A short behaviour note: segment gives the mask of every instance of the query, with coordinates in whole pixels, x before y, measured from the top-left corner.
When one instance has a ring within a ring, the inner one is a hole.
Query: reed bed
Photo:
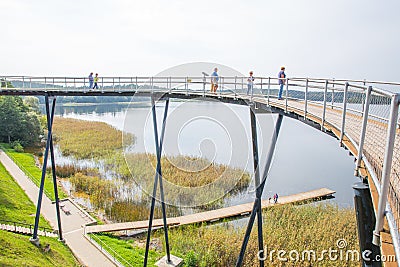
[[[57,136],[56,140],[63,154],[79,158],[94,158],[103,162],[105,168],[112,171],[128,185],[139,186],[148,196],[152,192],[156,167],[156,155],[144,153],[123,154],[122,132],[104,123],[96,122],[89,122],[72,119],[61,118],[57,117],[54,124]],[[210,207],[220,207],[224,196],[246,189],[250,180],[250,175],[242,170],[229,167],[221,164],[217,164],[201,158],[181,156],[167,157],[163,156],[161,162],[163,171],[162,175],[164,183],[165,200],[169,204],[175,206],[200,206],[206,209]],[[89,173],[93,170],[80,169],[73,166],[57,167],[60,177],[73,177],[72,181],[76,191],[81,191],[86,193],[97,202],[96,192],[100,187],[88,185],[92,183],[101,183],[98,173]],[[115,184],[111,181],[107,181],[108,190],[105,194],[105,198],[109,199],[109,204],[95,202],[93,206],[107,208],[115,201],[128,200],[124,198],[120,198],[117,191],[120,186]],[[135,139],[132,134],[129,138],[124,137],[124,144],[131,144]],[[146,194],[142,194],[145,198],[134,202],[148,201]],[[87,178],[90,176],[97,177],[94,179]],[[132,201],[126,204],[131,205]],[[114,193],[109,195],[110,191]],[[159,199],[159,195],[155,196]]]
[[[323,204],[319,203],[299,206],[293,205],[278,206],[267,209],[263,213],[263,231],[264,249],[266,253],[265,266],[292,266],[301,267],[318,266],[322,267],[339,266],[360,266],[359,258],[350,254],[346,257],[348,251],[359,251],[354,210],[349,208],[343,209],[331,204]],[[213,266],[218,267],[235,266],[244,237],[245,227],[230,223],[222,223],[220,224],[200,227],[196,225],[183,227],[171,228],[169,234],[171,253],[184,259],[184,266],[191,267],[204,267]],[[140,266],[140,258],[133,258],[128,255],[132,255],[139,249],[137,245],[145,242],[144,237],[129,238],[108,234],[100,235],[103,242],[114,245],[113,249],[121,255],[135,266]],[[243,266],[258,266],[258,248],[257,229],[255,224],[248,243]],[[158,258],[165,256],[164,233],[160,230],[153,235],[153,240],[160,240],[156,249],[151,249],[151,253],[156,253]],[[282,250],[287,253],[281,257],[287,259],[286,261],[278,259],[277,250]],[[337,244],[338,240],[346,240],[346,247],[339,249]],[[331,259],[327,253],[323,254],[323,250],[337,250]],[[300,253],[297,259],[296,252]],[[162,251],[158,250],[161,245]]]
[[[105,158],[106,156],[111,155],[117,150],[121,150],[123,148],[123,144],[122,140],[128,144],[135,142],[133,134],[124,133],[105,123],[79,120],[67,118],[55,117],[53,126],[55,137],[55,139],[62,149],[63,156],[73,156],[79,159]]]

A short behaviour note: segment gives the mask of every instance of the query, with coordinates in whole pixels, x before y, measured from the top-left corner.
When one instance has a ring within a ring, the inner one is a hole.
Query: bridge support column
[[[369,86],[367,90],[366,91],[366,96],[363,111],[364,109],[363,116],[362,129],[361,131],[359,144],[357,156],[356,167],[355,172],[355,176],[359,176],[359,170],[361,163],[361,162],[363,155],[363,149],[365,138],[366,131],[369,111],[370,97],[372,90],[372,86]]]
[[[242,266],[243,261],[245,253],[250,236],[254,223],[256,215],[259,217],[259,222],[263,223],[262,222],[261,213],[261,199],[267,178],[269,170],[272,160],[280,130],[283,118],[283,114],[279,114],[276,123],[267,157],[267,159],[263,174],[261,183],[259,185],[256,189],[256,198],[254,202],[252,211],[250,216],[245,235],[237,262],[236,263],[236,267]],[[260,250],[263,250],[262,237],[259,236],[259,246]],[[260,266],[264,266],[261,256],[260,259]],[[263,255],[263,251],[259,251],[258,256]],[[259,223],[259,229],[263,226]]]
[[[145,255],[144,262],[144,266],[147,266],[148,257],[150,242],[151,233],[153,220],[156,197],[157,192],[158,182],[160,183],[160,192],[162,211],[163,221],[164,235],[165,233],[166,251],[167,257],[166,262],[169,263],[171,262],[171,258],[169,244],[168,233],[168,229],[166,217],[166,208],[164,199],[164,195],[161,162],[162,148],[164,139],[166,122],[169,104],[169,98],[166,100],[163,119],[161,135],[159,141],[158,133],[155,100],[152,95],[152,112],[154,132],[156,152],[157,163],[153,189],[151,205],[149,222],[147,235]]]
[[[260,179],[259,160],[258,147],[257,128],[257,124],[255,112],[255,102],[254,105],[250,105],[250,116],[251,126],[252,140],[253,158],[254,178],[256,191],[260,185]],[[260,258],[262,259],[264,255],[263,250],[263,246],[262,223],[262,216],[261,201],[257,201],[257,215],[258,237],[258,242],[260,254]],[[260,266],[264,266],[264,262],[260,259]]]
[[[40,183],[38,200],[36,213],[35,220],[34,230],[31,242],[37,245],[39,244],[38,231],[40,216],[41,207],[44,188],[44,185],[47,167],[48,156],[50,151],[50,155],[52,167],[52,175],[54,187],[54,191],[58,228],[59,240],[64,241],[62,233],[61,221],[59,205],[59,200],[57,183],[55,169],[55,163],[53,142],[52,135],[52,129],[56,102],[56,98],[52,96],[52,105],[50,111],[49,97],[46,93],[45,98],[46,113],[47,121],[48,133],[45,152],[43,161],[41,181]]]
[[[380,246],[380,233],[383,229],[385,210],[387,202],[390,180],[391,169],[393,156],[394,144],[396,132],[397,123],[399,107],[399,95],[392,96],[390,116],[388,124],[387,138],[385,152],[384,162],[382,170],[381,187],[379,198],[378,208],[378,212],[376,215],[376,224],[373,237],[373,244]]]

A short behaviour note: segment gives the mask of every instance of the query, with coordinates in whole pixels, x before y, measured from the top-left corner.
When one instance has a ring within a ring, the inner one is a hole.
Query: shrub
[[[190,251],[186,254],[185,259],[184,261],[187,267],[197,267],[198,265],[198,261],[197,256],[192,250]]]
[[[19,153],[25,152],[24,151],[24,149],[22,145],[21,145],[19,141],[13,141],[11,145],[14,150]]]

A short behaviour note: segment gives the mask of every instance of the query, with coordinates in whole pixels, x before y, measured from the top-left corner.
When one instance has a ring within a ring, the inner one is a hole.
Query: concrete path
[[[70,211],[70,215],[65,214],[63,211],[60,211],[63,232],[63,236],[68,246],[79,260],[86,266],[101,267],[115,266],[111,261],[88,241],[83,235],[83,226],[91,222],[91,219],[80,209],[70,201],[63,201],[62,203]],[[25,192],[36,206],[39,191],[38,187],[34,184],[14,162],[0,149],[0,161],[11,175]],[[52,204],[51,200],[45,195],[43,195],[41,213],[51,225],[54,229],[58,229],[57,224],[55,204]]]

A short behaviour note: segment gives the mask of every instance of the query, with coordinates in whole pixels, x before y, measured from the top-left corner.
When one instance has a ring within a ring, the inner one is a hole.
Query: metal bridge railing
[[[400,83],[359,80],[347,80],[291,77],[285,80],[283,100],[277,100],[279,88],[279,79],[272,77],[256,77],[248,96],[246,94],[248,89],[246,77],[222,77],[218,78],[216,96],[227,96],[237,98],[245,98],[251,101],[260,101],[267,104],[282,107],[284,111],[295,110],[306,119],[313,117],[318,118],[323,126],[328,123],[340,131],[340,144],[346,136],[358,151],[356,171],[360,165],[361,158],[363,159],[380,194],[379,210],[377,214],[377,232],[382,230],[381,226],[385,211],[389,222],[398,260],[400,255],[399,243],[400,221],[400,157],[399,102],[400,94],[391,92],[389,90],[400,92]],[[0,91],[14,90],[26,92],[39,92],[51,91],[55,94],[59,93],[99,91],[104,92],[132,93],[139,92],[164,92],[202,96],[209,95],[213,78],[209,76],[187,77],[100,77],[98,83],[98,89],[89,88],[89,78],[75,77],[41,77],[19,76],[0,76]],[[388,203],[386,208],[386,198]]]

